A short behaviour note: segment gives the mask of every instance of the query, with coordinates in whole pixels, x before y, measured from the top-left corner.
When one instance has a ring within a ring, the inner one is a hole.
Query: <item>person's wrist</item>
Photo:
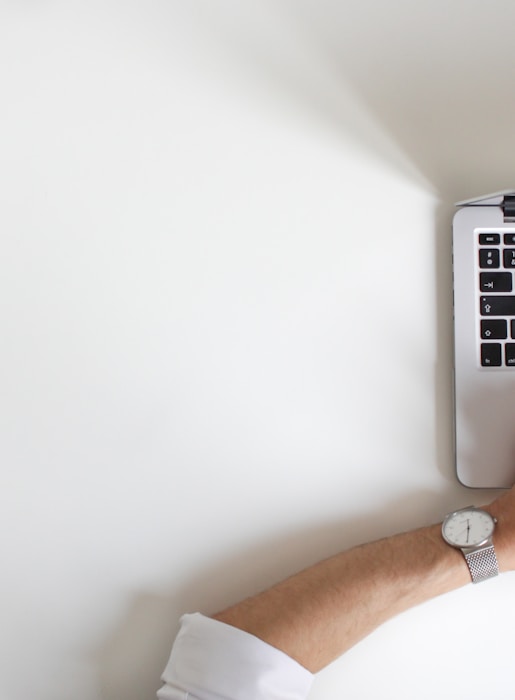
[[[496,525],[492,539],[494,546],[500,573],[515,570],[515,553],[511,542],[509,521],[506,516],[504,505],[502,498],[486,506],[481,507],[496,519]]]
[[[433,544],[435,556],[440,563],[442,568],[448,573],[449,578],[453,584],[464,585],[470,581],[470,573],[465,560],[461,552],[447,544],[442,535],[442,523],[440,522],[427,528],[427,533]]]

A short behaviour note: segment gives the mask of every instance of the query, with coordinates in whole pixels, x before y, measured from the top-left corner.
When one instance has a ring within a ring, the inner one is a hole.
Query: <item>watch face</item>
[[[471,547],[481,544],[491,536],[494,530],[495,522],[492,516],[485,511],[477,509],[464,509],[450,514],[445,520],[442,527],[442,533],[444,538],[449,544],[459,547]]]

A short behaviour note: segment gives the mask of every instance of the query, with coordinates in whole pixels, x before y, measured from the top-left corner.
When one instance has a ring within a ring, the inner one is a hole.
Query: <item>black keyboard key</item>
[[[486,273],[480,273],[480,290],[484,292],[507,292],[512,291],[512,274],[509,272],[494,272],[490,273],[484,272]]]
[[[508,233],[504,234],[504,244],[507,245],[515,245],[515,233]]]
[[[507,343],[505,346],[505,362],[506,366],[515,366],[515,343]]]
[[[482,296],[480,299],[480,312],[482,316],[515,316],[515,296]]]
[[[479,249],[479,264],[480,268],[485,269],[489,268],[492,269],[500,267],[500,253],[498,249],[485,249]]]
[[[511,328],[511,338],[515,339],[515,320],[513,320],[510,322]]]
[[[496,233],[483,233],[479,235],[479,245],[496,245],[500,244],[500,234]]]
[[[507,321],[504,319],[481,319],[481,338],[489,340],[494,339],[507,339]]]
[[[495,343],[482,343],[481,346],[481,365],[484,367],[496,367],[501,366],[502,362],[502,348],[501,344]]]
[[[503,252],[503,264],[505,268],[510,268],[515,267],[515,249],[510,248],[506,248]]]

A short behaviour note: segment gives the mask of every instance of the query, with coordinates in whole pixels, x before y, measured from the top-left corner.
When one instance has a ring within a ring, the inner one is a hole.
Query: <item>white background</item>
[[[0,693],[1,700],[146,700],[154,697],[182,611],[200,610],[209,613],[345,546],[440,519],[449,509],[494,498],[495,493],[469,493],[453,475],[451,423],[451,292],[450,225],[453,201],[513,186],[515,6],[509,1],[306,0],[271,2],[130,0],[19,2],[0,3],[0,458],[1,462]],[[466,588],[395,619],[317,676],[311,699],[513,698],[514,578],[508,575],[483,586]]]

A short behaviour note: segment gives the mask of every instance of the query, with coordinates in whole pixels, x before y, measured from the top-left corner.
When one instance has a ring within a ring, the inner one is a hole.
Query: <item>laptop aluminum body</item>
[[[507,488],[515,483],[515,190],[460,202],[453,221],[454,348],[455,453],[457,477],[464,486],[480,488]]]

